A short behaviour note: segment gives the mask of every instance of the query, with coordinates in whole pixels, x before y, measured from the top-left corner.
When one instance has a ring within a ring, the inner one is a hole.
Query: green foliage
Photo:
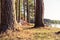
[[[60,24],[60,20],[56,20],[44,19],[45,25],[46,23],[55,24]]]
[[[34,18],[34,0],[28,0],[28,4],[30,16],[30,18]],[[21,17],[24,17],[24,11],[23,4],[23,0],[20,0],[20,11]],[[27,6],[25,4],[25,12],[27,10]],[[17,9],[17,4],[16,6],[17,2],[17,0],[16,1],[16,3],[15,4]],[[25,15],[26,17],[28,16],[26,15]],[[17,15],[18,17],[18,12]],[[16,11],[17,11],[17,10],[16,9]]]

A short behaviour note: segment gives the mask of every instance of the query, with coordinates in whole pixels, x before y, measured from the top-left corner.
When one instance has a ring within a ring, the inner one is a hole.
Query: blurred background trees
[[[27,22],[30,22],[32,20],[33,21],[34,20],[34,0],[20,0],[20,3],[18,4],[18,2],[17,2],[18,0],[16,0],[15,6],[16,5],[16,19],[18,19],[18,15],[20,14],[20,18],[22,18],[23,16],[24,20],[26,20]],[[19,10],[21,11],[18,13]],[[19,4],[20,4],[20,5]],[[19,6],[18,5],[19,5]]]

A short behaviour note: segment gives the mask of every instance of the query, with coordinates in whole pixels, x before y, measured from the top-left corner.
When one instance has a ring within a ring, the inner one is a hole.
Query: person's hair
[[[23,17],[20,18],[23,19]]]
[[[25,18],[21,17],[22,20],[25,20],[23,19]]]

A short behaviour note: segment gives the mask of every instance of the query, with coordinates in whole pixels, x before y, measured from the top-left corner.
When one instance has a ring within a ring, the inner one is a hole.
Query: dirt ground
[[[43,28],[44,27],[38,28],[28,28],[29,26],[24,26],[23,25],[22,30],[17,30],[17,29],[13,31],[12,30],[8,30],[5,32],[1,34],[0,35],[0,40],[60,40],[60,33],[58,33],[60,30],[60,28],[45,27]],[[31,27],[32,26],[30,26],[30,27]]]

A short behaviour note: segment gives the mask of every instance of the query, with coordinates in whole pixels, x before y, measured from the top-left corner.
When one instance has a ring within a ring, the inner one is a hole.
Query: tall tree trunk
[[[24,21],[25,19],[25,0],[23,0],[23,4],[24,12]]]
[[[14,28],[14,24],[16,23],[15,12],[15,0],[1,0],[1,23],[0,32],[3,31],[5,31],[9,28]]]
[[[1,25],[1,0],[0,1],[0,27]]]
[[[15,3],[16,15],[16,21],[17,19],[17,0],[15,2]]]
[[[43,15],[44,11],[43,13],[44,9],[42,8],[44,8],[43,4],[44,6],[43,1],[44,0],[36,0],[36,7],[35,11],[36,9],[35,16],[35,26],[33,27],[44,27],[43,19]]]
[[[17,0],[17,21],[19,24],[20,20],[20,0]]]
[[[28,0],[26,0],[27,6],[27,22],[29,23],[30,22],[30,18],[29,7]]]

